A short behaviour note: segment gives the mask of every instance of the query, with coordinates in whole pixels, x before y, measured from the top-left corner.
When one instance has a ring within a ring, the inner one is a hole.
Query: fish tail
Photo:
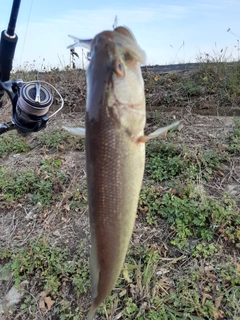
[[[94,236],[93,234],[92,240],[92,244],[90,258],[90,271],[91,277],[92,293],[93,299],[92,304],[89,311],[87,318],[87,320],[93,320],[95,314],[98,306],[99,304],[99,302],[96,303],[96,300],[98,296],[99,272],[100,274],[100,272],[97,259],[97,254],[96,241]]]
[[[92,304],[87,316],[87,320],[93,320],[94,318],[94,314],[95,316],[96,310],[97,308],[95,304],[94,303]]]

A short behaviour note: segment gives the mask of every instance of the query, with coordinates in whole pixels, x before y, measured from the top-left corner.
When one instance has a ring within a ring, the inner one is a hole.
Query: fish
[[[70,132],[85,137],[88,198],[91,238],[90,269],[92,292],[92,302],[87,319],[92,320],[99,306],[106,298],[114,287],[123,266],[135,223],[140,190],[142,185],[145,163],[145,142],[180,124],[178,122],[157,130],[148,136],[143,135],[146,122],[146,113],[144,83],[140,66],[146,62],[146,55],[137,42],[132,32],[126,27],[118,27],[113,30],[104,31],[96,35],[91,42],[91,58],[87,71],[87,94],[85,124],[85,128],[79,128],[63,127]]]

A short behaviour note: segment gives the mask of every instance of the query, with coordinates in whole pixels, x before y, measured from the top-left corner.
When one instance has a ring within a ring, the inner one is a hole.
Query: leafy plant
[[[153,179],[157,182],[176,179],[176,177],[180,177],[182,180],[191,179],[191,180],[200,177],[204,180],[208,181],[211,177],[215,170],[221,168],[221,161],[226,160],[226,155],[222,153],[223,154],[218,154],[211,150],[207,150],[203,153],[194,154],[186,151],[186,149],[182,148],[178,148],[171,144],[162,144],[158,142],[155,142],[147,146],[147,152],[146,171],[152,179]]]
[[[7,201],[14,201],[23,198],[27,194],[31,195],[31,200],[34,205],[39,202],[43,205],[48,205],[52,200],[55,195],[54,190],[61,189],[63,183],[67,180],[67,175],[59,170],[61,165],[61,160],[56,158],[57,159],[43,159],[40,166],[38,170],[26,169],[22,171],[11,171],[6,168],[0,169],[0,190],[2,193],[2,197]]]
[[[71,193],[70,204],[70,208],[77,211],[82,209],[82,208],[87,206],[88,201],[87,200],[87,190],[86,183],[81,183],[83,184],[78,184],[74,186],[73,187]]]
[[[68,131],[61,129],[57,128],[49,131],[45,131],[37,137],[39,143],[46,146],[49,149],[56,149],[59,151],[63,151],[75,149],[78,150],[84,150],[85,139],[80,138],[76,136],[71,135]]]
[[[8,201],[13,201],[21,198],[31,190],[37,182],[38,181],[38,177],[34,171],[32,170],[26,170],[21,172],[21,173],[17,171],[11,171],[6,168],[1,168],[0,171],[0,190],[2,194],[3,199],[4,199]]]
[[[154,187],[147,188],[143,188],[140,194],[140,199],[139,204],[147,214],[146,219],[149,224],[157,224],[159,217],[165,218],[171,227],[175,232],[175,238],[170,242],[180,248],[182,248],[188,244],[189,239],[201,239],[207,241],[212,240],[215,233],[220,232],[221,236],[234,242],[238,241],[238,235],[237,231],[240,225],[240,220],[238,211],[236,211],[236,203],[232,199],[229,203],[229,199],[226,196],[221,203],[205,196],[204,193],[202,195],[193,185],[179,191],[175,190],[174,193],[170,192],[163,195],[159,194]]]
[[[234,118],[234,128],[232,134],[228,136],[226,140],[227,140],[228,145],[227,147],[227,151],[234,154],[239,154],[240,152],[240,118]]]
[[[24,138],[21,137],[18,133],[14,132],[10,132],[0,137],[0,158],[2,158],[6,156],[8,154],[13,152],[15,153],[19,153],[28,151],[30,149],[30,145],[26,142]]]
[[[163,181],[174,177],[182,173],[186,168],[186,163],[181,156],[181,152],[175,146],[170,144],[168,145],[166,144],[155,143],[147,145],[147,154],[146,171],[150,176],[152,178],[157,181]]]
[[[80,243],[78,249],[75,254],[70,256],[68,250],[65,248],[50,246],[44,238],[36,241],[32,241],[28,247],[24,248],[20,248],[8,251],[8,254],[4,253],[0,250],[0,259],[8,260],[8,262],[4,264],[3,273],[7,274],[11,271],[16,285],[20,284],[24,280],[29,280],[33,275],[38,274],[38,282],[37,286],[42,290],[46,290],[50,292],[52,296],[58,295],[64,282],[71,282],[77,295],[81,295],[89,290],[90,282],[88,263],[86,250],[86,246],[84,242]],[[26,296],[24,304],[21,307],[23,310],[28,302],[29,296]]]
[[[240,274],[239,265],[228,257],[220,263],[216,263],[216,255],[213,251],[211,257],[206,258],[211,260],[200,260],[194,259],[190,263],[183,267],[179,268],[176,266],[172,268],[179,270],[172,275],[171,270],[171,258],[168,263],[162,259],[158,252],[159,247],[149,246],[142,244],[136,246],[132,246],[128,252],[125,265],[115,290],[99,308],[99,314],[113,317],[120,313],[126,319],[150,319],[154,320],[161,319],[190,319],[195,320],[212,319],[218,315],[226,316],[237,319],[234,315],[237,315],[239,310],[238,303],[240,300],[239,278]]]

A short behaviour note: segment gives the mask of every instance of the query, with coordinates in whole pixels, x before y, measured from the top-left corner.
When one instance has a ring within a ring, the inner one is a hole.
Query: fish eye
[[[115,72],[117,76],[122,77],[124,76],[124,69],[122,64],[119,60],[115,60],[114,63],[114,72]]]
[[[126,52],[125,51],[124,56],[125,61],[131,61],[132,59],[132,57],[130,53]]]

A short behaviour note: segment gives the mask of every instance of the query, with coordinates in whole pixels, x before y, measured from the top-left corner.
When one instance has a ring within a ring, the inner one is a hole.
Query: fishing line
[[[29,13],[27,23],[27,25],[24,38],[23,43],[22,50],[20,58],[20,64],[21,66],[22,58],[23,54],[26,40],[27,33],[30,19],[31,14],[32,10],[33,0],[31,0],[30,10]]]

